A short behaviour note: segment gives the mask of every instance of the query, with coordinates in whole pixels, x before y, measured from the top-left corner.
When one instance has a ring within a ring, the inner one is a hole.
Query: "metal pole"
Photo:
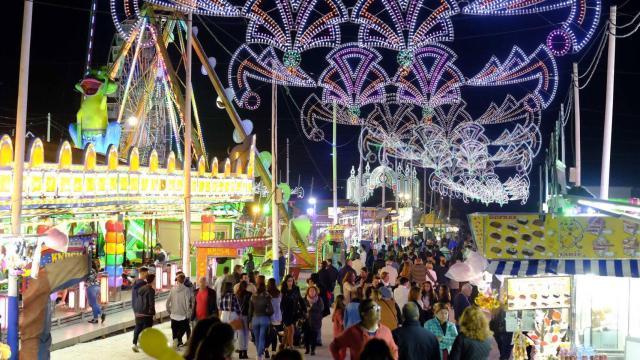
[[[564,104],[561,104],[560,107],[560,124],[559,122],[560,130],[561,154],[561,160],[563,164],[566,164],[565,149],[565,141],[564,120]]]
[[[337,139],[337,109],[336,100],[333,100],[333,115],[332,113],[333,121],[332,134],[333,138],[332,145],[332,161],[333,183],[333,204],[334,212],[333,221],[333,225],[338,225],[337,202],[337,149],[336,145]]]
[[[25,0],[24,5],[20,63],[19,72],[19,81],[15,139],[15,148],[13,169],[13,188],[11,198],[11,218],[12,234],[17,237],[21,236],[21,222],[23,187],[23,180],[25,145],[26,119],[27,109],[30,51],[32,17],[33,9],[33,1]],[[18,278],[13,269],[9,269],[8,285],[7,342],[11,349],[11,360],[18,359],[19,347],[18,343],[19,325],[19,313]]]
[[[549,196],[549,166],[548,162],[549,158],[548,155],[548,151],[546,152],[545,161],[545,165],[544,163],[545,169],[545,184],[544,189],[545,187],[545,202],[548,200]]]
[[[97,4],[98,0],[92,0],[90,8],[89,21],[89,33],[87,43],[87,54],[85,68],[85,76],[89,74],[92,60],[92,54],[95,28]]]
[[[315,271],[318,272],[319,268],[319,257],[321,249],[320,248],[318,239],[317,234],[317,226],[316,221],[317,223],[316,205],[314,203],[313,207],[312,222],[312,237],[314,240],[316,247],[316,248]]]
[[[542,165],[540,165],[539,168],[539,213],[543,213],[543,205],[545,200],[543,197],[543,190],[542,171]]]
[[[383,215],[381,221],[381,240],[383,244],[386,236],[384,227],[385,225],[386,197],[386,175],[384,175],[384,181],[382,187],[382,211]]]
[[[413,183],[414,175],[414,170],[413,166],[409,166],[409,184],[410,194],[409,198],[410,206],[410,235],[411,239],[413,237],[414,225],[413,219],[414,203],[414,181]]]
[[[191,199],[191,153],[192,137],[191,114],[191,106],[192,88],[191,84],[192,70],[192,43],[193,39],[192,28],[192,13],[190,12],[187,19],[187,35],[185,71],[186,79],[185,90],[184,113],[184,158],[183,162],[184,188],[184,208],[183,229],[182,262],[183,272],[189,276],[191,275],[190,258],[190,251],[191,213],[190,209]]]
[[[399,244],[400,242],[400,236],[401,232],[400,223],[399,202],[400,190],[400,182],[398,174],[397,162],[397,158],[394,158],[394,172],[396,185],[395,200],[395,204],[397,217],[396,221],[397,231],[397,240]]]
[[[616,40],[616,5],[610,6],[610,18],[609,23],[607,75],[606,91],[605,120],[603,138],[603,147],[602,158],[601,175],[600,198],[606,200],[609,196],[610,155],[611,149],[611,138],[612,132],[613,110],[614,84],[615,52]]]
[[[290,187],[290,155],[289,138],[286,138],[286,182]]]
[[[427,190],[426,173],[426,168],[423,168],[423,211],[422,215],[427,213],[426,199]],[[426,224],[427,223],[423,224],[423,240],[426,241],[426,228],[427,230]]]
[[[49,142],[50,142],[50,138],[51,122],[51,115],[49,112],[47,115],[47,124],[46,141]]]
[[[359,246],[361,241],[362,233],[362,218],[361,214],[362,208],[361,210],[362,204],[361,205],[362,199],[361,200],[362,191],[362,169],[363,171],[362,162],[362,155],[360,154],[358,173],[358,180],[357,191],[358,207],[357,222],[358,220],[357,227],[357,246]]]
[[[272,97],[271,140],[272,154],[271,177],[272,179],[271,184],[272,202],[271,200],[272,242],[272,261],[274,278],[278,284],[280,283],[279,274],[279,220],[278,203],[279,199],[278,188],[278,180],[276,177],[278,172],[277,137],[277,87],[274,76],[272,80]]]
[[[574,100],[575,134],[575,148],[574,152],[575,156],[575,186],[581,186],[581,130],[580,113],[579,80],[578,67],[577,63],[573,63],[573,82]]]

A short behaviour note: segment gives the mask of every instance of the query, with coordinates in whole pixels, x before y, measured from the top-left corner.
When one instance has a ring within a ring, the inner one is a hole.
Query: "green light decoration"
[[[291,221],[292,230],[298,231],[297,232],[303,240],[305,246],[308,246],[309,240],[308,238],[311,231],[312,224],[310,220],[307,216],[300,216]],[[280,238],[282,243],[286,245],[289,243],[289,223],[285,226]],[[292,236],[290,244],[293,247],[297,246],[297,244],[294,237]]]
[[[414,56],[412,51],[410,50],[403,50],[398,53],[397,57],[397,61],[400,66],[405,69],[408,69],[411,65],[413,61]]]
[[[291,189],[289,185],[285,183],[280,183],[278,186],[280,189],[282,193],[282,200],[285,205],[286,207],[286,205],[289,200],[290,199],[292,190]]]
[[[433,108],[429,106],[424,106],[422,109],[422,113],[423,119],[427,119],[426,120],[430,119],[434,116],[435,112]]]
[[[301,55],[298,51],[289,50],[284,53],[283,60],[283,64],[290,70],[298,67],[301,62]]]
[[[270,213],[270,205],[267,203],[266,202],[263,206],[263,214],[265,215],[269,215]]]
[[[272,157],[270,152],[268,151],[263,151],[259,153],[258,157],[266,170],[270,169],[271,163],[271,159]]]
[[[352,116],[354,118],[359,118],[361,113],[361,109],[357,106],[354,105],[354,106],[349,107],[349,112]]]

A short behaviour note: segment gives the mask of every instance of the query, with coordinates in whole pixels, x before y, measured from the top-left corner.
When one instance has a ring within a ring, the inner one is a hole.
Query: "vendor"
[[[162,247],[160,243],[157,243],[155,247],[154,248],[154,256],[153,258],[155,267],[156,266],[164,266],[168,260],[168,256],[166,252]]]

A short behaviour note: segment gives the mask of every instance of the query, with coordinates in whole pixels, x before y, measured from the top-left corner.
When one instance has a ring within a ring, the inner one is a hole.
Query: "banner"
[[[627,259],[640,257],[639,225],[617,218],[602,216],[556,216],[527,213],[523,214],[473,214],[468,217],[473,234],[479,249],[487,259],[495,260],[577,259]]]

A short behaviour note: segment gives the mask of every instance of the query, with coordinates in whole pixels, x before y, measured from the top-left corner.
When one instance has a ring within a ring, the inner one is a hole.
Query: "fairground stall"
[[[180,267],[175,260],[181,252],[181,233],[172,231],[166,224],[182,217],[183,207],[179,205],[184,195],[184,177],[173,151],[161,163],[156,151],[151,151],[147,165],[142,166],[137,148],[132,148],[123,161],[115,146],[109,146],[105,156],[97,154],[93,145],[89,143],[84,150],[75,149],[65,140],[56,151],[48,148],[53,146],[35,138],[27,149],[24,174],[23,211],[23,233],[28,236],[42,233],[49,228],[56,228],[68,235],[70,245],[64,254],[43,247],[40,261],[42,265],[86,251],[101,262],[101,301],[108,304],[105,311],[113,311],[130,306],[130,294],[126,291],[138,265],[147,264],[157,273],[156,285],[162,292],[171,286]],[[232,153],[235,162],[228,159],[221,163],[214,158],[209,167],[201,155],[191,173],[191,210],[197,220],[203,214],[212,213],[225,204],[239,204],[253,200],[255,138],[251,138],[247,153]],[[10,233],[8,218],[12,188],[13,147],[11,137],[5,135],[0,138],[0,207],[5,215],[0,224],[3,233]],[[54,326],[83,319],[87,306],[84,283],[58,294],[59,305],[53,317]],[[159,244],[169,256],[163,260],[154,262],[153,252]],[[220,215],[219,225],[229,229],[225,239],[233,236],[231,220]],[[29,278],[25,276],[20,284],[23,289],[28,288]],[[7,305],[0,294],[0,308],[4,311]],[[192,226],[200,227],[197,221]],[[7,314],[0,313],[4,320]]]
[[[625,203],[625,217],[608,209],[609,215],[599,214],[598,209],[590,203],[563,214],[517,213],[473,214],[468,217],[479,252],[489,260],[488,272],[503,278],[503,288],[506,292],[506,304],[512,330],[519,325],[521,330],[533,333],[543,354],[554,355],[558,346],[564,347],[563,353],[589,356],[606,353],[610,359],[639,358],[637,340],[640,335],[640,310],[634,305],[640,302],[640,252],[638,244],[639,222],[636,216],[640,208]]]

